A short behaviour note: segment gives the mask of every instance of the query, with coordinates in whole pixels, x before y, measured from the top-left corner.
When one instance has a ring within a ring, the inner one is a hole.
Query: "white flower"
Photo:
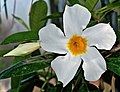
[[[91,81],[95,81],[99,79],[102,73],[104,73],[106,70],[106,63],[104,59],[97,49],[95,48],[96,46],[99,50],[100,49],[110,50],[114,44],[116,40],[116,36],[113,30],[109,24],[100,23],[92,27],[86,28],[86,27],[89,22],[91,17],[91,13],[84,7],[77,4],[71,7],[67,6],[66,5],[65,10],[63,16],[64,29],[64,33],[57,27],[53,24],[50,24],[46,26],[39,31],[40,43],[42,48],[47,51],[62,54],[67,54],[64,56],[60,56],[53,60],[51,64],[51,65],[57,76],[58,80],[62,82],[63,83],[63,87],[65,86],[72,80],[76,73],[80,65],[82,60],[83,60],[83,64],[82,67],[84,71],[84,75],[86,80]],[[83,30],[84,28],[84,32]]]

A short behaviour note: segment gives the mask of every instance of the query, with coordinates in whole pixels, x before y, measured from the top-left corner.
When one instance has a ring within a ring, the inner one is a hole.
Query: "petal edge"
[[[84,30],[82,35],[89,40],[88,41],[89,46],[95,46],[99,49],[101,49],[110,50],[114,44],[116,40],[116,35],[112,27],[108,24],[102,23],[100,23],[96,25],[88,28]]]
[[[71,35],[76,34],[81,35],[82,33],[82,29],[83,31],[84,27],[85,29],[90,20],[91,16],[91,14],[88,10],[88,9],[80,5],[76,4],[74,5],[71,7],[70,7],[67,5],[66,4],[65,10],[63,16],[63,22],[65,35],[68,37],[71,37]]]
[[[66,54],[67,52],[67,48],[66,50],[65,44],[67,43],[67,39],[64,35],[62,31],[57,27],[55,26],[57,25],[52,24],[48,24],[48,25],[42,28],[39,32],[39,38],[41,47],[45,50],[49,52],[52,52],[62,54]]]
[[[81,63],[81,61],[80,56],[75,57],[70,55],[70,53],[68,56],[68,54],[65,56],[60,56],[55,59],[51,62],[51,65],[57,76],[59,82],[60,80],[63,84],[63,88],[64,87],[72,80],[76,73]]]
[[[83,59],[83,65],[82,65],[84,72],[85,79],[88,81],[95,81],[99,79],[101,75],[105,72],[107,68],[106,67],[106,63],[104,59],[97,49],[93,47],[88,47],[88,52],[80,57]]]

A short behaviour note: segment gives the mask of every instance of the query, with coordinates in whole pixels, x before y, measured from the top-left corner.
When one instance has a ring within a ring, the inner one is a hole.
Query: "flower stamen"
[[[73,35],[69,40],[67,44],[67,46],[68,50],[73,54],[71,55],[78,56],[76,55],[81,54],[86,53],[87,43],[87,39],[82,37],[83,36]]]

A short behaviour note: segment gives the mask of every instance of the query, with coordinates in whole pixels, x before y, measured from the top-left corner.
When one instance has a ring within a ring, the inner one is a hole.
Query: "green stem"
[[[42,92],[43,89],[48,82],[48,80],[46,80],[40,89],[40,92]]]
[[[77,92],[78,88],[78,84],[79,86],[81,79],[82,81],[82,70],[80,68],[80,72],[76,81],[75,84],[73,91],[73,92]]]
[[[49,81],[50,80],[56,76],[51,76],[50,78],[46,79],[44,83],[40,89],[40,92],[42,92],[42,91],[45,86]]]

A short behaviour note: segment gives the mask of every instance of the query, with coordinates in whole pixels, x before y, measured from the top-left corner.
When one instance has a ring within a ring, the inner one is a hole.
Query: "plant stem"
[[[43,88],[44,88],[48,81],[49,80],[46,80],[40,89],[40,92],[42,92]]]
[[[80,68],[80,72],[76,81],[75,84],[73,91],[73,92],[77,92],[78,88],[78,84],[79,86],[81,79],[82,81],[82,70]]]

